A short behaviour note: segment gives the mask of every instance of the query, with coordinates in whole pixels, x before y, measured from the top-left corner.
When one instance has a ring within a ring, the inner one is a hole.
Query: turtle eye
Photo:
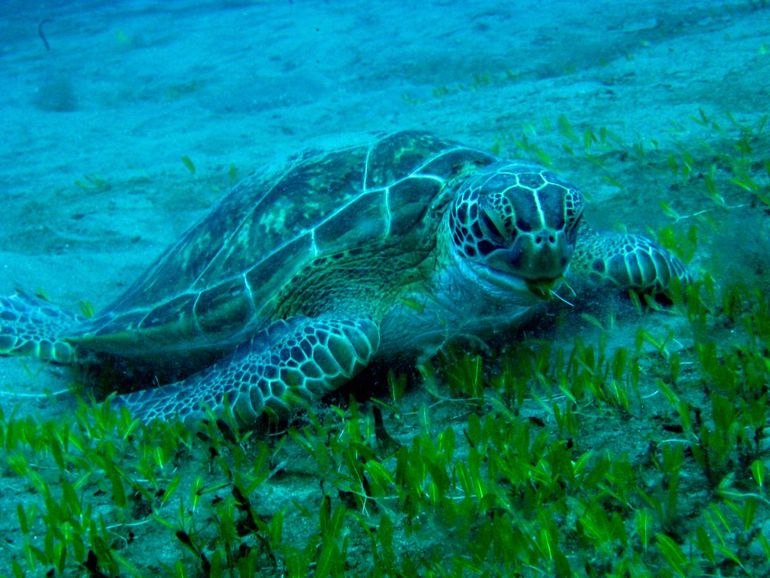
[[[582,195],[576,190],[571,188],[565,197],[564,204],[565,208],[566,228],[569,233],[577,229],[577,226],[581,220],[583,215],[583,202]]]
[[[505,234],[498,225],[493,217],[489,214],[488,210],[485,209],[480,212],[480,220],[481,228],[485,238],[492,244],[499,246],[504,246],[506,243]]]

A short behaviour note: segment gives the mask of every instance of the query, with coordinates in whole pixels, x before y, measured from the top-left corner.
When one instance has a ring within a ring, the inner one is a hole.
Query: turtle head
[[[490,166],[471,177],[462,184],[450,209],[448,220],[452,244],[455,254],[472,274],[499,287],[511,290],[526,290],[540,297],[547,297],[562,279],[567,269],[575,246],[577,225],[582,215],[583,203],[581,192],[541,167],[522,163],[501,162]]]

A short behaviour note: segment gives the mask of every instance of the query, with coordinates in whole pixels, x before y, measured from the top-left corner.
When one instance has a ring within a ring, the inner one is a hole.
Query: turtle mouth
[[[530,292],[537,297],[544,300],[548,300],[552,299],[556,291],[561,285],[563,280],[563,276],[550,279],[526,280],[525,283]]]
[[[563,281],[564,276],[530,279],[514,275],[509,272],[504,271],[479,263],[473,263],[473,268],[479,278],[489,283],[495,287],[509,293],[514,293],[525,294],[533,296],[540,300],[550,300]]]

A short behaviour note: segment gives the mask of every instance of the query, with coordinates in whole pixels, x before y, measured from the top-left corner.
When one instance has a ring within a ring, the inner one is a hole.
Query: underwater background
[[[72,311],[92,312],[109,304],[173,241],[243,177],[258,168],[280,166],[293,153],[360,142],[373,132],[418,128],[508,157],[543,163],[581,188],[589,203],[585,218],[600,228],[649,234],[686,262],[695,282],[668,307],[643,306],[621,296],[595,295],[550,308],[531,323],[492,344],[452,348],[427,363],[379,368],[276,432],[240,432],[222,419],[195,430],[176,424],[142,425],[89,400],[91,390],[79,373],[27,359],[0,358],[0,576],[766,576],[770,574],[770,511],[767,491],[770,318],[767,265],[770,245],[770,8],[766,1],[379,1],[56,2],[3,0],[0,18],[0,294],[33,291]]]

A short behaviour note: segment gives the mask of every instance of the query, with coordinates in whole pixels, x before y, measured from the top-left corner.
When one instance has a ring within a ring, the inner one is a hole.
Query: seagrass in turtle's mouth
[[[556,291],[561,285],[565,277],[561,276],[553,279],[529,280],[525,282],[530,292],[537,297],[544,300],[548,300],[552,299]]]
[[[545,300],[551,299],[564,280],[564,274],[551,278],[529,279],[511,274],[511,272],[498,269],[479,262],[466,262],[465,266],[469,267],[477,277],[496,288],[512,295],[520,295],[533,296],[538,299]]]

